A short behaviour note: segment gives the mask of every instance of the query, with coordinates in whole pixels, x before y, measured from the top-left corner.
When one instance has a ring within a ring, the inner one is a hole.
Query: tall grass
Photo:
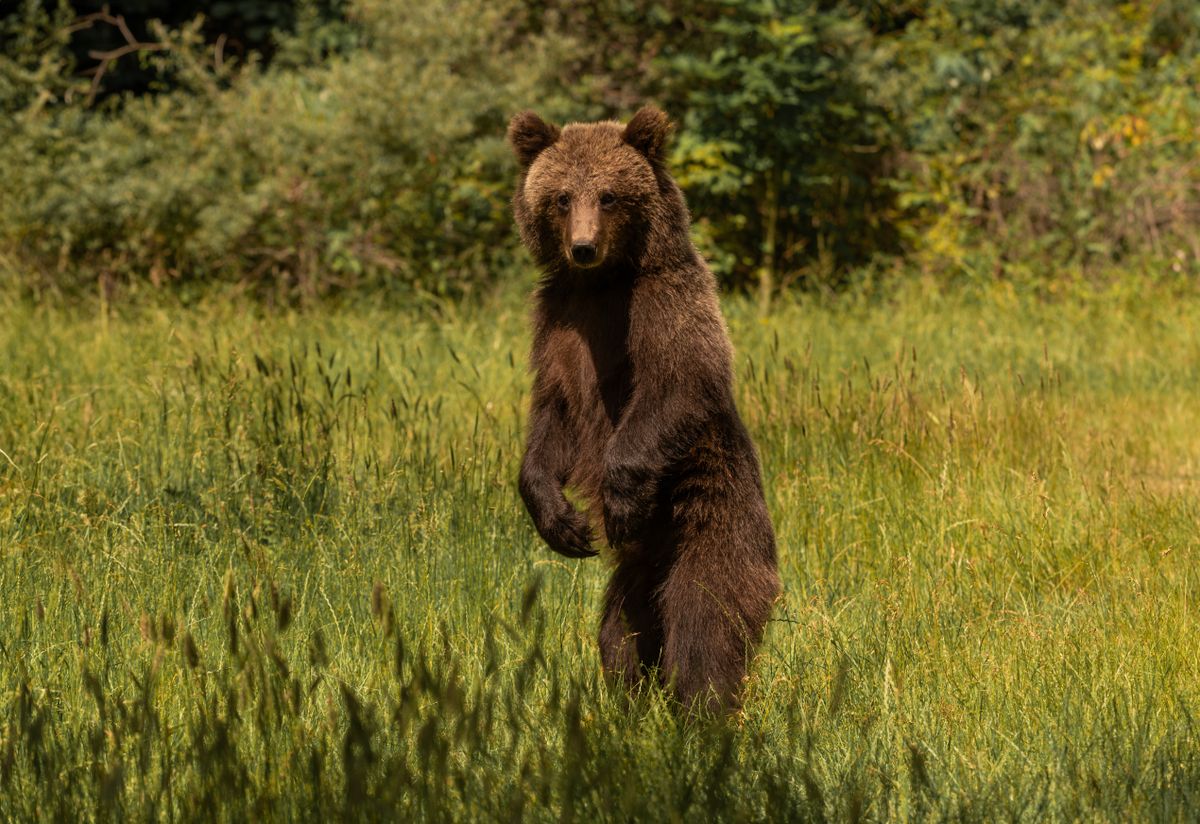
[[[566,563],[541,547],[513,491],[527,388],[525,308],[514,296],[471,308],[437,307],[403,313],[366,307],[272,313],[215,301],[188,310],[145,305],[94,316],[9,301],[0,339],[0,814],[9,819],[367,818],[633,820],[1187,819],[1200,801],[1198,590],[1200,293],[1190,286],[1114,280],[1112,286],[1041,295],[1004,284],[939,290],[919,283],[889,291],[785,303],[764,319],[740,299],[725,305],[738,354],[738,401],[762,455],[786,590],[754,667],[744,712],[730,721],[679,718],[660,694],[629,700],[603,683],[593,638],[606,567],[599,561]]]

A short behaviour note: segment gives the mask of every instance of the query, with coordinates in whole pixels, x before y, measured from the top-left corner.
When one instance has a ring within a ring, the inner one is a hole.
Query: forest
[[[727,286],[769,297],[781,289],[825,289],[917,271],[934,277],[1049,281],[1100,277],[1112,265],[1197,272],[1200,8],[1187,0],[1121,3],[1104,0],[822,0],[520,2],[484,0],[170,3],[138,0],[125,9],[21,0],[4,16],[0,65],[0,254],[7,270],[31,290],[65,291],[234,282],[284,303],[352,290],[454,296],[484,290],[524,268],[507,208],[515,168],[502,137],[511,114],[529,107],[558,122],[627,117],[644,101],[664,107],[678,123],[671,163],[693,210],[697,242]]]

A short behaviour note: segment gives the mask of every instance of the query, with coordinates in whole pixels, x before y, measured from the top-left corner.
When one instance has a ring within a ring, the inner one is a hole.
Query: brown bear
[[[647,106],[629,121],[566,125],[562,130],[525,111],[511,121],[508,136],[522,170],[513,202],[519,233],[544,273],[535,297],[531,364],[535,373],[526,449],[519,476],[519,491],[539,534],[554,551],[575,559],[592,555],[593,526],[603,526],[616,566],[607,590],[599,640],[603,668],[633,688],[654,670],[685,706],[736,708],[749,662],[780,589],[774,534],[765,503],[756,451],[736,409],[732,391],[731,345],[719,307],[714,277],[690,241],[688,212],[681,192],[667,170],[663,153],[671,125],[663,112]],[[566,486],[578,492],[588,504],[590,521],[563,496]]]

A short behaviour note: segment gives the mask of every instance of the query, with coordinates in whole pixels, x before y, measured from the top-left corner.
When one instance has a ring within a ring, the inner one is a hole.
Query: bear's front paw
[[[554,551],[566,557],[575,559],[595,556],[599,553],[592,547],[592,531],[586,517],[564,500],[564,508],[539,530],[547,544]]]
[[[601,492],[605,532],[610,545],[615,547],[629,542],[644,526],[648,519],[652,496],[651,485],[638,479],[638,473],[627,469],[610,468],[606,473]]]

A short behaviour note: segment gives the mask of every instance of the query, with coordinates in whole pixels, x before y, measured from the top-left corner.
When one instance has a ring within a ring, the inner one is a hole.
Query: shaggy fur
[[[514,117],[508,134],[522,170],[513,205],[522,238],[545,273],[535,299],[532,363],[535,375],[527,444],[519,481],[521,495],[540,535],[552,549],[573,559],[594,555],[593,533],[602,527],[616,558],[599,633],[604,670],[635,688],[655,668],[683,704],[736,708],[749,661],[780,589],[774,536],[764,500],[757,457],[732,400],[731,346],[718,303],[714,278],[690,242],[688,213],[681,192],[665,168],[663,152],[671,125],[662,111],[645,107],[627,123],[570,124],[560,130],[528,111]],[[564,497],[565,486],[577,490],[587,502],[590,520]]]

